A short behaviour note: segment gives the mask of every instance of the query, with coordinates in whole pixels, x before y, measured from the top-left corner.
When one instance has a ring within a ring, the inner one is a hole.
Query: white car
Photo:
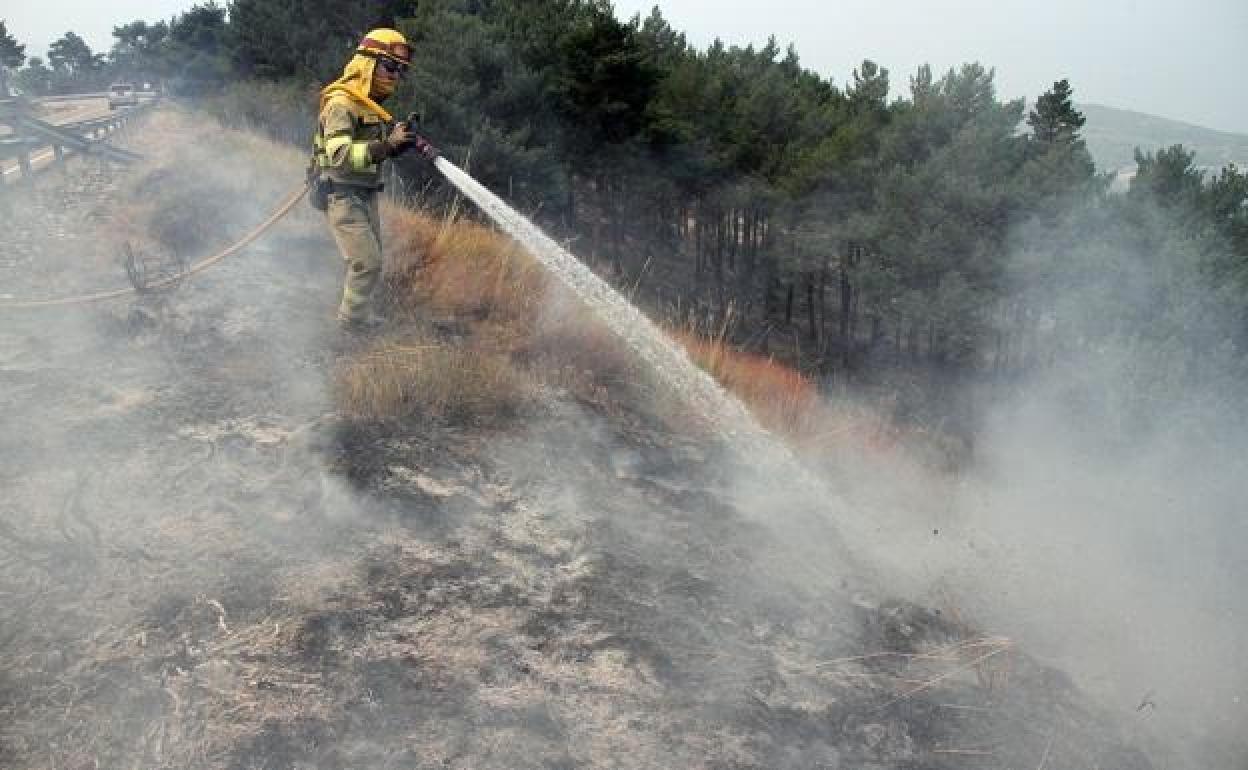
[[[138,99],[137,92],[134,85],[129,83],[117,83],[110,86],[108,92],[108,105],[110,110],[114,110],[120,107],[134,106],[138,106]]]

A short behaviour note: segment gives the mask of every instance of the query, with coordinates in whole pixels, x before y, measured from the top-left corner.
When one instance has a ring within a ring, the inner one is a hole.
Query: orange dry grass
[[[536,262],[513,241],[483,225],[450,217],[439,221],[419,212],[395,207],[385,213],[386,241],[392,253],[389,283],[399,304],[423,306],[437,313],[517,322],[531,329],[548,282]]]
[[[669,331],[670,335],[683,345],[693,360],[745,404],[764,427],[786,437],[806,451],[829,457],[842,453],[881,455],[894,453],[900,442],[899,430],[883,412],[861,404],[830,402],[822,397],[813,381],[798,371],[771,358],[735,350],[721,337],[709,337],[690,330]]]
[[[618,338],[596,320],[588,310],[553,287],[541,266],[513,240],[479,223],[448,217],[439,221],[417,211],[395,208],[384,212],[391,265],[387,280],[393,301],[399,308],[471,322],[472,338],[464,344],[492,354],[505,355],[539,381],[570,390],[587,401],[606,402],[603,391],[629,379],[633,362]]]
[[[711,339],[688,332],[670,332],[686,349],[694,361],[746,404],[765,427],[790,436],[800,436],[810,432],[813,420],[818,416],[819,399],[813,382],[799,372],[768,358],[735,350],[728,346],[723,339]]]

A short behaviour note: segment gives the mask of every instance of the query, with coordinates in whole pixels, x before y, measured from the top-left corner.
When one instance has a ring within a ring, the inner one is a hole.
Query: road
[[[107,99],[98,97],[72,101],[44,104],[44,116],[47,121],[56,125],[61,125],[104,116],[109,113]]]
[[[45,104],[44,120],[55,125],[63,125],[105,116],[109,114],[107,99],[102,97],[93,97],[79,100],[50,103]],[[53,162],[55,155],[50,145],[36,149],[31,155],[32,169],[38,170]],[[0,176],[6,183],[16,178],[20,172],[16,159],[0,160]],[[6,127],[0,127],[0,137],[11,134],[11,130]]]

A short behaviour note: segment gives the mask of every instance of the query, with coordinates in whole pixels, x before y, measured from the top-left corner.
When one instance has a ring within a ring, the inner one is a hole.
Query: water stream
[[[772,519],[779,517],[806,536],[800,544],[790,544],[789,567],[795,573],[802,572],[811,586],[823,581],[830,573],[825,568],[829,545],[842,542],[842,527],[847,522],[828,485],[809,471],[779,439],[765,430],[742,403],[693,362],[683,348],[624,297],[546,233],[451,162],[439,157],[435,166],[463,194],[528,251],[634,351],[652,369],[662,383],[671,388],[719,438],[739,456],[742,468],[749,468],[757,481],[747,485],[755,497],[747,506]]]
[[[522,245],[612,330],[671,388],[720,436],[747,451],[755,447],[788,453],[758,423],[745,406],[692,361],[684,350],[622,295],[533,223],[462,170],[444,158],[437,158],[435,166],[461,193],[479,207],[502,229]]]

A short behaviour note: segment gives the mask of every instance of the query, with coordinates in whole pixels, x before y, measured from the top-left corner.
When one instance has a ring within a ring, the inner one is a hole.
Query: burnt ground
[[[1147,768],[1167,766],[1162,756],[1090,703],[1062,672],[1041,666],[1008,641],[966,626],[953,611],[881,599],[859,586],[851,560],[829,545],[820,563],[793,570],[784,538],[730,495],[745,471],[709,441],[674,435],[640,409],[604,412],[553,390],[519,415],[466,425],[424,418],[385,423],[354,423],[334,415],[328,373],[344,347],[329,319],[339,280],[337,256],[316,221],[304,216],[236,259],[162,296],[52,311],[6,311],[0,340],[0,766],[8,768],[1024,768]],[[65,181],[51,175],[2,205],[14,227],[0,255],[3,293],[19,297],[120,285],[117,252],[96,232],[122,193],[112,172],[80,162]],[[253,222],[277,198],[261,189]]]

